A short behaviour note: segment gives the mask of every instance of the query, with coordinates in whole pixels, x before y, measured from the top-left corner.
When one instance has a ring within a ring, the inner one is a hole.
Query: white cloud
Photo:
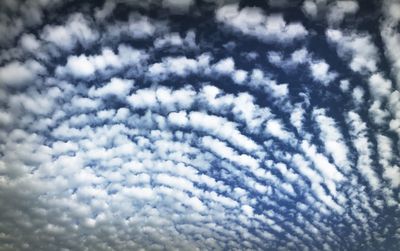
[[[88,110],[93,110],[98,108],[100,104],[101,103],[97,100],[94,100],[89,98],[77,96],[74,96],[71,101],[71,105],[76,107],[77,109]]]
[[[386,109],[382,109],[382,105],[381,101],[377,100],[374,100],[368,110],[370,118],[371,118],[374,123],[381,126],[385,124],[388,120],[390,116],[390,114],[388,110]]]
[[[135,93],[128,97],[128,103],[129,101],[131,105],[136,108],[142,108],[156,106],[157,104],[156,94],[154,90],[148,89],[140,89]]]
[[[192,192],[194,192],[194,188],[193,183],[184,178],[172,176],[165,174],[158,174],[155,178],[154,180],[159,183],[165,185],[169,186],[173,188],[178,188],[176,189]]]
[[[254,213],[253,212],[253,208],[251,206],[247,205],[245,205],[241,206],[241,207],[243,211],[247,216],[252,217]]]
[[[73,56],[69,57],[66,65],[66,69],[74,76],[80,78],[85,78],[94,74],[95,70],[95,68],[85,55],[82,55],[78,56]]]
[[[314,184],[312,186],[314,190],[318,197],[319,198],[328,206],[332,208],[338,212],[339,213],[343,213],[344,211],[344,209],[339,205],[328,195],[327,195],[322,186]]]
[[[298,132],[302,132],[303,122],[304,124],[304,118],[305,112],[303,108],[299,106],[296,106],[293,110],[290,116],[290,121],[292,125],[296,128]]]
[[[313,161],[314,165],[316,168],[322,175],[325,179],[331,179],[337,182],[343,181],[344,180],[344,176],[338,171],[334,165],[330,163],[328,159],[323,155],[322,154],[317,152],[315,145],[310,145],[307,141],[303,140],[301,144],[301,148],[308,157],[309,159]]]
[[[300,174],[304,175],[311,183],[315,183],[317,184],[321,182],[322,182],[323,179],[322,178],[315,170],[311,168],[309,163],[299,154],[295,154],[292,158],[292,161]]]
[[[371,152],[371,144],[368,139],[367,134],[367,128],[365,122],[363,122],[361,118],[357,113],[350,111],[347,115],[347,120],[350,125],[351,130],[350,133],[352,137],[352,141],[353,145],[359,154],[357,162],[357,167],[360,172],[365,178],[369,183],[373,190],[377,190],[380,186],[380,183],[376,173],[373,169],[372,165]]]
[[[400,68],[400,52],[399,54],[400,48],[400,36],[397,32],[395,27],[389,21],[388,23],[384,23],[381,32],[382,37],[385,47],[385,54],[389,59],[391,63],[391,70],[393,74],[396,78],[397,86],[400,86],[400,76],[399,72]]]
[[[351,33],[348,34],[336,29],[328,29],[326,32],[328,42],[335,44],[337,48],[338,55],[344,59],[350,61],[349,67],[355,72],[366,73],[370,73],[376,71],[378,62],[379,62],[378,51],[372,40],[371,36],[367,34],[363,34]]]
[[[392,164],[394,159],[393,150],[393,143],[392,141],[389,137],[379,134],[377,136],[377,141],[378,153],[380,157],[379,160],[380,166],[381,164],[384,170],[383,173],[383,177],[388,180],[390,181],[392,187],[395,188],[399,186],[400,186],[400,167]]]
[[[247,79],[248,73],[246,71],[242,70],[236,70],[233,74],[233,79],[236,83],[241,84]]]
[[[263,72],[259,69],[253,69],[250,78],[249,86],[257,90],[262,90],[267,94],[279,100],[282,100],[288,97],[289,91],[288,84],[278,84],[276,81],[269,78],[265,76]]]
[[[351,0],[332,1],[324,0],[307,0],[303,2],[302,9],[305,14],[310,18],[315,20],[316,19],[322,19],[327,21],[330,26],[337,26],[341,24],[346,17],[353,15],[359,10],[359,6],[357,1]]]
[[[244,154],[240,155],[234,150],[225,143],[219,140],[213,138],[209,136],[206,136],[202,138],[202,143],[205,147],[210,149],[219,156],[226,159],[231,161],[241,166],[246,166],[254,170],[259,168],[259,164],[256,160],[249,156]]]
[[[148,55],[143,51],[134,49],[126,45],[122,44],[118,46],[118,54],[115,54],[111,49],[106,47],[102,49],[101,54],[97,55],[93,55],[87,56],[83,54],[76,56],[76,55],[68,57],[67,62],[65,66],[58,66],[56,69],[56,73],[61,77],[67,75],[71,75],[76,78],[88,78],[93,76],[97,72],[104,75],[110,75],[109,72],[113,73],[113,72],[118,70],[129,65],[133,70],[142,68],[146,62]]]
[[[162,80],[166,78],[169,74],[173,74],[179,76],[184,77],[191,73],[196,73],[201,70],[203,70],[209,66],[210,56],[207,54],[203,54],[195,59],[184,57],[185,56],[163,58],[161,62],[150,65],[148,69],[148,75],[153,78]]]
[[[307,60],[308,52],[306,48],[300,48],[302,49],[295,50],[291,55],[291,60],[292,62],[300,64],[301,63],[305,63]]]
[[[385,15],[385,18],[381,24],[380,31],[384,46],[384,50],[386,57],[390,60],[391,66],[390,64],[392,74],[395,76],[398,88],[400,85],[400,36],[397,30],[399,19],[398,15],[399,5],[396,1],[386,0],[388,1],[384,1],[383,7]]]
[[[13,86],[18,87],[28,85],[33,81],[41,74],[45,73],[46,69],[38,62],[33,60],[30,60],[23,63],[17,61],[13,61],[1,67],[0,68],[0,84],[8,86]]]
[[[385,79],[380,73],[376,73],[372,75],[371,75],[368,82],[369,82],[369,86],[370,92],[375,99],[381,100],[384,98],[388,97],[391,93],[391,88],[392,84],[390,80]]]
[[[186,126],[188,124],[188,120],[187,115],[185,111],[182,111],[178,112],[173,112],[168,115],[168,120],[171,124],[175,124],[182,127]]]
[[[273,42],[292,43],[297,40],[302,40],[309,34],[301,23],[291,23],[287,24],[281,15],[275,14],[267,16],[262,13],[261,9],[254,7],[246,7],[240,10],[238,4],[232,4],[230,5],[226,5],[216,10],[216,19],[229,27],[242,33],[245,35],[253,36],[265,42]]]
[[[175,47],[181,49],[197,49],[196,40],[195,42],[196,37],[196,33],[192,30],[191,30],[187,32],[185,37],[183,37],[178,33],[174,32],[166,34],[162,37],[160,38],[156,38],[154,42],[154,47],[158,49],[163,49],[171,47]]]
[[[38,49],[41,45],[39,40],[32,34],[23,34],[20,40],[20,43],[21,45],[25,50],[33,52]]]
[[[337,74],[329,71],[330,66],[324,61],[322,60],[321,60],[314,62],[310,62],[310,67],[313,79],[322,83],[325,85],[329,84],[331,82],[336,79]]]
[[[266,126],[266,131],[272,135],[272,136],[276,137],[281,140],[285,141],[289,140],[289,139],[292,135],[284,129],[284,128],[281,121],[274,119],[272,120],[267,121]]]
[[[64,142],[62,141],[57,141],[52,144],[52,151],[54,155],[57,155],[61,153],[73,152],[78,151],[79,148],[77,144],[71,141]]]
[[[70,50],[74,48],[78,42],[85,47],[89,46],[99,38],[99,33],[95,30],[90,27],[90,22],[80,13],[75,13],[68,18],[65,24],[65,26],[59,25],[54,26],[50,25],[45,26],[42,35],[41,33],[41,38],[49,42],[53,43],[59,47],[65,50]]]
[[[359,86],[357,86],[353,89],[352,94],[352,96],[354,100],[355,104],[360,105],[364,102],[364,97],[365,93],[363,89]]]
[[[351,164],[348,158],[349,152],[347,145],[341,132],[340,131],[336,122],[325,114],[325,110],[321,109],[314,109],[313,114],[314,119],[317,123],[320,130],[320,138],[324,145],[326,150],[332,157],[336,165],[346,172],[350,171]]]
[[[191,126],[196,129],[201,130],[216,136],[222,139],[226,140],[239,148],[251,152],[256,150],[260,147],[251,139],[245,136],[236,128],[236,124],[232,122],[228,121],[224,118],[212,115],[210,115],[198,112],[190,112],[188,115]]]
[[[341,23],[345,17],[345,16],[357,13],[359,9],[359,7],[358,2],[354,1],[344,0],[346,1],[341,1],[333,2],[329,7],[329,9],[327,17],[328,23],[332,25],[337,25]]]
[[[386,168],[385,169],[383,175],[386,179],[390,180],[391,184],[393,188],[396,188],[400,186],[400,167],[396,165],[392,165],[394,166],[389,166]]]
[[[133,198],[145,200],[154,200],[156,195],[154,191],[150,188],[146,187],[124,187],[121,192],[124,195],[128,198]]]
[[[134,84],[134,80],[116,78],[112,78],[109,83],[108,83],[101,87],[97,88],[91,88],[89,91],[89,96],[97,97],[101,97],[105,96],[114,95],[121,98],[122,98],[128,95]]]
[[[10,114],[4,111],[0,111],[0,125],[5,126],[10,125],[13,120],[13,116]]]
[[[224,58],[226,59],[222,59],[216,63],[213,67],[215,71],[221,74],[231,74],[235,69],[235,64],[232,58]]]
[[[155,89],[150,88],[144,89],[140,89],[131,95],[127,97],[127,100],[133,108],[148,108],[158,110],[175,111],[181,109],[187,109],[191,107],[195,99],[196,92],[190,87],[185,87],[180,89],[174,90],[164,87],[159,87]]]
[[[302,8],[303,12],[312,18],[316,18],[318,13],[318,7],[316,2],[315,1],[307,0],[303,2]],[[321,1],[319,2],[323,2],[325,1]]]
[[[350,87],[350,83],[349,80],[345,79],[344,79],[340,81],[340,87],[339,85],[340,89],[344,92],[347,92],[348,91]]]
[[[166,31],[167,29],[163,22],[158,21],[134,11],[128,17],[128,21],[116,21],[116,22],[106,26],[107,32],[107,36],[101,38],[106,41],[113,40],[117,39],[118,40],[122,37],[126,36],[135,39],[145,39],[149,38],[162,31]],[[134,4],[134,2],[124,2],[127,4]]]
[[[202,202],[199,198],[195,197],[191,197],[187,202],[195,211],[202,212],[206,210],[207,208]]]

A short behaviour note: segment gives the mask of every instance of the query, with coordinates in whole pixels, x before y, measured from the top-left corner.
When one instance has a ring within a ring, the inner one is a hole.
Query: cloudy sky
[[[0,250],[242,250],[397,250],[400,244],[400,8],[398,0],[343,1],[323,0],[275,0],[253,1],[215,0],[105,0],[101,1],[53,0],[1,0],[0,5]]]

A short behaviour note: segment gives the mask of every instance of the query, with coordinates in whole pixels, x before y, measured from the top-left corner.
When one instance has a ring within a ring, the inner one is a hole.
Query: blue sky
[[[397,250],[400,244],[400,57],[400,3],[395,0],[373,1],[292,0],[244,1],[227,0],[97,1],[20,0],[0,2],[0,250]]]

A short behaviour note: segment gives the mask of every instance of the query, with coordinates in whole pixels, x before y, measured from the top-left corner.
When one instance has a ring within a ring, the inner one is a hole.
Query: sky
[[[0,251],[11,250],[71,250],[259,250],[394,251],[400,248],[400,3],[396,0],[276,0],[254,1],[220,0],[104,0],[100,1],[56,0],[1,0],[0,5]]]

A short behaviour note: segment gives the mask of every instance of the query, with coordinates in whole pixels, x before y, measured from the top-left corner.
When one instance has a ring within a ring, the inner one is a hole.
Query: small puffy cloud
[[[253,36],[265,42],[281,42],[285,44],[289,44],[295,41],[304,39],[308,34],[308,32],[301,23],[286,23],[282,15],[278,14],[273,14],[268,16],[263,13],[261,9],[254,7],[246,7],[240,10],[237,4],[233,4],[229,5],[226,5],[216,10],[216,20],[235,30],[233,31],[238,31],[245,35]]]
[[[284,56],[284,53],[276,51],[271,51],[267,53],[267,57],[270,63],[282,69],[286,72],[289,73],[293,72],[293,70],[304,64],[308,63],[310,65],[312,64],[314,59],[307,49],[303,47],[304,48],[298,49],[296,50],[291,53],[290,56]]]
[[[176,47],[180,49],[186,48],[189,49],[195,49],[197,45],[195,40],[196,36],[195,32],[191,30],[187,32],[185,37],[182,37],[179,33],[175,32],[170,33],[166,34],[162,37],[159,37],[155,39],[154,43],[154,47],[158,49],[163,49],[166,47]]]
[[[13,120],[13,116],[10,114],[4,111],[0,111],[0,125],[5,126],[10,125]]]
[[[163,87],[153,88],[140,89],[129,96],[127,98],[128,103],[135,109],[139,109],[148,108],[153,110],[157,110],[174,111],[182,109],[187,109],[191,107],[194,101],[196,93],[189,87],[173,90],[169,88]]]
[[[336,26],[341,24],[346,17],[355,14],[359,10],[359,6],[357,1],[351,0],[335,1],[321,0],[307,0],[303,2],[302,7],[303,12],[310,18],[316,20],[314,19],[325,20],[331,26]]]
[[[390,96],[392,88],[392,84],[390,80],[384,78],[381,73],[376,73],[372,75],[371,75],[368,82],[369,86],[370,92],[375,99],[381,100]]]
[[[390,117],[390,114],[388,110],[383,107],[382,108],[382,103],[380,100],[377,100],[373,101],[368,110],[371,120],[376,124],[381,126],[385,124],[385,122],[387,122]]]
[[[300,64],[307,62],[308,58],[308,52],[306,48],[300,48],[302,49],[295,50],[291,55],[291,61],[295,63]]]
[[[178,112],[173,112],[168,115],[168,120],[171,124],[175,124],[179,126],[183,127],[187,125],[188,121],[187,115],[185,111],[182,111]]]
[[[102,49],[101,54],[86,56],[84,53],[78,56],[74,55],[67,58],[67,62],[65,66],[57,66],[56,71],[57,75],[62,76],[70,75],[74,77],[83,79],[92,77],[97,72],[100,74],[107,76],[110,72],[113,73],[129,65],[130,65],[133,70],[139,69],[145,65],[148,55],[143,51],[134,49],[126,45],[122,44],[118,46],[118,54],[114,53],[111,49],[106,47]]]
[[[254,213],[253,212],[253,208],[251,206],[247,205],[243,205],[242,207],[241,205],[241,208],[245,214],[249,217],[252,217]]]
[[[128,17],[127,22],[118,21],[106,26],[108,36],[101,38],[106,41],[110,40],[119,39],[120,37],[127,36],[131,38],[140,40],[149,38],[153,36],[159,32],[167,29],[163,23],[153,19],[145,15],[142,15],[137,12],[132,12]],[[129,4],[133,4],[135,2],[129,2]]]
[[[310,62],[310,68],[313,79],[325,85],[329,84],[331,82],[336,79],[337,74],[329,71],[330,66],[324,61],[322,60],[321,60],[314,62]]]
[[[229,58],[222,59],[216,63],[213,67],[216,72],[222,74],[231,74],[235,69],[235,65],[234,61],[231,57]]]
[[[290,117],[290,121],[292,125],[296,128],[298,132],[301,132],[302,130],[303,125],[304,121],[305,110],[301,107],[300,106],[296,106],[291,113]]]
[[[75,77],[80,78],[85,78],[90,76],[94,74],[95,70],[94,66],[85,55],[82,55],[78,56],[72,56],[68,58],[67,63],[65,67],[68,72]]]
[[[318,13],[318,7],[316,2],[315,1],[307,0],[303,2],[302,9],[305,14],[312,18],[316,18]],[[323,2],[322,0],[321,2]]]
[[[288,97],[289,91],[288,84],[283,83],[279,85],[276,81],[271,79],[266,76],[265,76],[263,71],[259,69],[253,69],[253,70],[250,76],[250,79],[249,86],[257,90],[262,90],[269,95],[280,100],[284,99]]]
[[[48,42],[50,42],[61,48],[65,50],[69,50],[73,49],[76,45],[78,43],[85,47],[87,47],[94,42],[99,38],[99,33],[91,27],[90,23],[81,13],[77,13],[70,16],[66,21],[65,25],[55,25],[57,26],[50,25],[46,25],[41,36],[42,39]]]
[[[332,4],[329,6],[329,10],[327,16],[328,23],[334,25],[340,24],[345,17],[345,16],[349,15],[354,14],[359,10],[359,6],[358,3],[359,2],[346,0],[347,1],[337,1]]]
[[[97,88],[91,88],[89,91],[89,96],[97,97],[101,97],[113,95],[122,98],[128,95],[133,86],[134,82],[133,80],[116,78],[112,78],[109,83],[108,83],[101,87]]]
[[[266,131],[272,135],[273,136],[285,141],[289,140],[290,136],[291,137],[290,133],[285,130],[282,124],[279,120],[273,119],[274,120],[269,120],[266,125]]]
[[[154,90],[150,89],[141,89],[127,98],[128,102],[135,108],[140,108],[155,107],[157,104],[157,100],[156,93]]]
[[[362,104],[364,100],[364,96],[365,92],[361,87],[357,86],[353,89],[352,94],[352,96],[354,100],[354,101],[357,105],[361,105]]]
[[[71,105],[81,110],[93,110],[99,107],[100,103],[98,100],[96,100],[89,98],[78,96],[74,96],[71,101]]]
[[[20,39],[20,43],[22,47],[23,48],[28,51],[34,52],[36,50],[41,46],[41,42],[34,36],[36,35],[30,34],[23,34]]]
[[[14,86],[14,87],[27,85],[34,80],[41,74],[45,73],[46,69],[38,62],[34,60],[30,60],[23,63],[17,61],[13,61],[1,67],[0,68],[0,84],[10,86]]]
[[[396,188],[400,186],[400,167],[396,165],[392,166],[390,166],[386,167],[383,174],[384,178],[385,178],[390,181],[393,188]]]
[[[152,78],[161,80],[167,78],[171,74],[179,76],[184,77],[191,73],[196,73],[209,67],[210,56],[207,54],[203,54],[195,58],[188,58],[184,56],[163,58],[162,62],[155,63],[149,66],[148,71],[148,76]]]
[[[247,71],[241,70],[236,70],[233,74],[233,79],[237,84],[241,84],[242,83],[247,79],[248,75]]]

